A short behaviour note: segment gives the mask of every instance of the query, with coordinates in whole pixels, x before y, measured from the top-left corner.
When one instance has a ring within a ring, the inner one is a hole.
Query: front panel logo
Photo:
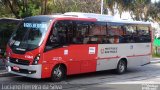
[[[33,59],[33,56],[27,55],[25,55],[25,58],[29,59]]]
[[[18,59],[16,59],[16,62],[18,62]]]

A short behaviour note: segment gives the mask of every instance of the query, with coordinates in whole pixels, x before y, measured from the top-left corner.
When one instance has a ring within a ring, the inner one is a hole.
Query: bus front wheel
[[[52,71],[51,80],[54,82],[59,82],[63,80],[66,76],[65,69],[62,65],[56,65]]]
[[[126,64],[125,60],[121,60],[118,62],[117,69],[116,70],[117,74],[122,74],[126,72],[127,68],[127,62]]]

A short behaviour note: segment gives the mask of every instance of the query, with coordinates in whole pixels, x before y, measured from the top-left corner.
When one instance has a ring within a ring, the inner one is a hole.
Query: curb
[[[5,66],[4,59],[0,59],[0,67],[3,66]]]
[[[0,70],[0,77],[6,74],[8,74],[8,71],[4,69],[5,70]]]
[[[152,58],[150,62],[151,63],[160,63],[160,58],[154,57],[156,58]]]
[[[158,60],[151,60],[150,63],[160,63],[160,59]]]
[[[4,66],[0,66],[0,70],[5,70],[7,68]]]
[[[0,70],[0,75],[3,74],[5,74],[9,72],[6,70]]]
[[[154,59],[159,59],[160,61],[160,58],[151,58]]]

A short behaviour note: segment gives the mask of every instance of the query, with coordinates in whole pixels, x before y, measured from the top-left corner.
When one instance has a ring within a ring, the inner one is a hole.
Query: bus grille
[[[30,61],[26,60],[18,59],[14,58],[10,58],[10,62],[13,63],[23,65],[29,65]]]

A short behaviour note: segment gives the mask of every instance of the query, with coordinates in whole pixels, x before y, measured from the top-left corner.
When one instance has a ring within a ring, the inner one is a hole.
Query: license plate
[[[13,70],[15,70],[19,71],[19,67],[15,66],[13,66]]]

